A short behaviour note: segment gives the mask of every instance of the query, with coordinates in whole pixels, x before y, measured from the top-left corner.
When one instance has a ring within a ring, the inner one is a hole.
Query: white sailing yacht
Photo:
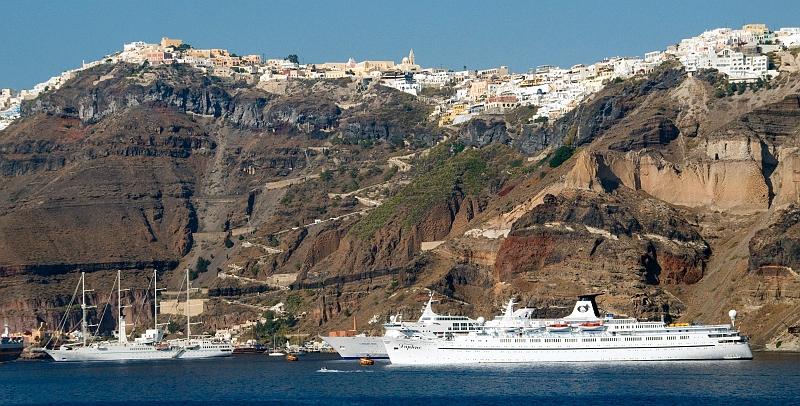
[[[188,268],[186,271],[186,283],[187,285],[185,310],[187,322],[186,327],[186,338],[182,339],[172,340],[168,341],[172,347],[180,348],[182,351],[180,359],[205,358],[225,357],[233,355],[233,346],[230,340],[217,337],[198,336],[192,337],[191,332],[191,325],[196,323],[191,323],[190,301],[191,283]]]
[[[121,303],[121,272],[118,270],[116,283],[118,296],[118,336],[116,341],[90,342],[89,338],[87,318],[87,309],[94,307],[86,305],[86,293],[91,291],[85,290],[85,273],[82,271],[80,281],[82,298],[81,305],[82,314],[81,325],[81,334],[82,342],[73,344],[65,344],[56,349],[45,349],[45,352],[58,362],[67,361],[117,361],[140,360],[161,360],[178,358],[185,350],[181,348],[173,348],[162,343],[163,331],[159,329],[157,322],[158,307],[157,302],[158,289],[156,280],[157,274],[154,269],[154,306],[155,312],[153,329],[147,329],[145,333],[132,342],[128,340],[126,329],[127,325],[122,311],[123,307]]]

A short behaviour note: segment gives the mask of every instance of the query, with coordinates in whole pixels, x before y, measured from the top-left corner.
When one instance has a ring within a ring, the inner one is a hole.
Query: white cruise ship
[[[464,334],[480,330],[480,321],[471,319],[465,316],[439,315],[432,310],[433,296],[431,296],[425,306],[419,319],[415,322],[403,322],[400,316],[392,316],[389,323],[383,325],[386,336],[401,336],[417,334],[424,334],[436,337],[441,337],[447,334]],[[368,336],[364,334],[356,334],[355,320],[353,330],[335,333],[321,338],[331,346],[342,358],[351,359],[366,357],[371,358],[389,358],[381,336]]]
[[[154,329],[147,329],[143,335],[130,342],[127,337],[126,322],[122,312],[120,283],[121,279],[119,270],[116,283],[118,296],[118,336],[116,341],[89,342],[88,324],[86,319],[88,306],[86,304],[85,273],[81,273],[80,285],[82,298],[81,307],[82,312],[81,331],[82,342],[74,344],[65,344],[56,349],[45,349],[44,351],[56,361],[119,361],[142,360],[161,360],[179,358],[183,353],[185,349],[172,347],[161,343],[164,334],[158,327],[156,318]],[[157,313],[157,301],[154,305]],[[159,289],[155,288],[156,294]]]
[[[595,299],[596,295],[584,295],[579,298],[572,313],[563,319],[529,319],[510,328],[504,319],[513,315],[511,308],[494,323],[488,322],[483,329],[462,335],[447,335],[440,337],[423,334],[407,334],[400,336],[386,336],[383,340],[391,362],[400,365],[440,365],[486,363],[527,363],[540,362],[698,360],[753,359],[747,339],[734,328],[736,312],[730,311],[731,324],[703,326],[683,324],[666,326],[664,322],[645,322],[630,318],[616,318],[612,315],[600,316]]]

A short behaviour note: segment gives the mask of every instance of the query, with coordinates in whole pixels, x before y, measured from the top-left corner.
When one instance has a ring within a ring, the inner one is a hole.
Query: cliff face
[[[209,245],[197,246],[195,236],[242,227],[266,224],[266,228],[285,229],[309,216],[307,206],[282,208],[281,197],[297,179],[313,179],[327,168],[368,166],[379,173],[384,169],[373,164],[399,148],[425,148],[437,139],[435,129],[417,117],[426,118],[430,108],[402,93],[376,87],[363,88],[348,82],[296,82],[279,94],[269,93],[249,83],[214,79],[184,67],[140,67],[120,64],[99,66],[85,71],[56,91],[48,92],[22,106],[23,119],[0,133],[0,278],[32,278],[29,292],[19,283],[0,303],[0,309],[24,309],[33,312],[40,300],[58,307],[57,290],[64,281],[59,275],[74,275],[76,270],[99,272],[120,268],[131,270],[153,268],[172,270],[186,259],[208,254]],[[29,315],[18,318],[30,329],[36,317],[51,324],[58,315]],[[343,232],[338,232],[328,245],[321,243],[314,250],[334,249]],[[306,260],[311,267],[317,260],[312,256]],[[381,177],[370,171],[363,176]],[[221,261],[213,267],[226,267]]]
[[[525,153],[533,153],[544,149],[549,146],[558,146],[566,144],[577,146],[589,144],[624,119],[632,112],[639,108],[643,100],[655,100],[683,82],[687,75],[674,67],[662,67],[652,75],[642,78],[609,85],[590,99],[554,122],[552,125],[527,127],[517,144]],[[660,114],[665,116],[665,122],[655,122],[646,127],[638,127],[639,139],[669,137],[672,130],[669,125],[669,117],[678,113],[674,111],[659,111]],[[630,143],[637,143],[634,137]]]
[[[6,274],[30,270],[42,273],[62,272],[80,267],[87,270],[116,268],[165,267],[173,266],[191,247],[191,233],[197,226],[193,206],[189,199],[196,189],[191,167],[215,148],[215,143],[205,130],[185,117],[164,112],[159,120],[148,117],[146,111],[136,106],[123,117],[86,128],[73,120],[37,114],[5,134],[1,141],[0,166],[3,170],[2,199],[0,203],[0,228],[4,237],[0,241],[0,271]],[[125,239],[120,238],[119,230],[125,230]]]
[[[730,307],[740,310],[742,329],[758,344],[777,349],[778,342],[798,342],[786,327],[800,324],[791,311],[800,292],[796,279],[800,109],[800,78],[788,73],[766,88],[717,99],[712,91],[722,77],[705,71],[691,78],[673,66],[660,67],[653,74],[610,85],[553,123],[521,124],[497,115],[477,118],[454,130],[437,128],[428,121],[432,106],[394,90],[346,81],[291,81],[279,86],[210,78],[181,66],[150,68],[105,64],[88,71],[55,92],[48,92],[23,107],[24,118],[0,134],[0,278],[9,285],[0,292],[0,309],[29,327],[37,321],[56,322],[78,268],[106,278],[112,268],[195,268],[200,258],[209,261],[208,270],[199,274],[195,284],[211,288],[210,326],[223,327],[280,301],[291,305],[305,331],[350,327],[353,316],[367,329],[379,329],[384,316],[401,311],[414,318],[428,288],[455,299],[441,304],[448,311],[488,316],[513,295],[546,317],[561,317],[577,293],[604,292],[600,305],[606,311],[643,317],[722,322]],[[575,155],[565,161],[551,159],[556,146],[574,147]],[[221,302],[219,295],[248,303],[249,313]],[[167,270],[164,282],[176,289],[181,275]],[[141,291],[147,280],[133,281]]]
[[[631,291],[641,291],[666,285],[694,284],[702,278],[711,250],[700,234],[697,228],[684,219],[685,214],[643,194],[621,192],[614,195],[587,191],[574,191],[557,196],[547,195],[545,202],[515,222],[511,231],[500,247],[494,267],[495,277],[500,281],[521,284],[546,281],[558,289],[573,290],[575,286],[602,286],[611,297],[628,298]],[[638,310],[640,316],[657,317],[665,309],[651,307]],[[680,307],[674,305],[668,316],[677,318],[680,314]],[[666,294],[658,294],[659,299],[669,304]]]
[[[423,243],[446,240],[455,230],[463,232],[485,208],[485,201],[495,193],[511,160],[519,156],[508,147],[497,146],[481,150],[465,151],[459,154],[447,150],[444,144],[433,150],[430,155],[418,163],[425,175],[420,175],[408,185],[398,190],[397,194],[386,200],[382,206],[375,209],[351,226],[346,234],[342,236],[336,249],[323,251],[329,254],[322,260],[315,260],[313,266],[307,267],[303,276],[304,282],[318,283],[334,274],[333,281],[342,276],[370,272],[385,274],[397,273],[420,253]]]
[[[795,76],[784,77],[774,87],[723,98],[714,98],[712,86],[721,78],[707,73],[690,78],[673,69],[661,69],[649,77],[611,85],[552,125],[526,126],[521,135],[511,131],[499,117],[476,119],[460,127],[455,143],[478,148],[501,144],[529,154],[566,143],[579,147],[575,157],[551,171],[534,163],[526,165],[532,176],[513,179],[498,189],[467,227],[451,232],[433,253],[417,254],[427,258],[424,275],[416,279],[474,305],[476,311],[495,308],[503,296],[513,294],[532,305],[562,306],[573,295],[588,291],[602,291],[604,310],[641,316],[723,321],[728,308],[736,307],[743,316],[742,328],[759,344],[772,348],[791,340],[781,323],[797,326],[799,318],[788,314],[792,298],[800,294],[791,278],[795,264],[792,242],[794,205],[800,194],[794,181],[799,128],[797,95],[800,83]],[[769,315],[772,311],[782,314],[778,318]],[[740,254],[749,247],[750,256]]]
[[[475,119],[468,122],[460,128],[460,132],[457,139],[466,146],[477,147],[481,148],[493,144],[501,144],[508,145],[512,140],[507,131],[505,120],[495,120]]]

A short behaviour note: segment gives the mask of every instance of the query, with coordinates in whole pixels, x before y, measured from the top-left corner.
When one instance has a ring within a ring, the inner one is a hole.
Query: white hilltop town
[[[441,68],[424,68],[417,63],[413,49],[398,64],[391,60],[366,60],[357,62],[352,58],[345,62],[301,63],[295,55],[286,58],[266,59],[259,55],[237,55],[225,49],[196,49],[179,39],[163,38],[157,45],[139,41],[124,44],[122,50],[96,61],[84,63],[78,68],[66,71],[26,90],[0,89],[0,131],[19,118],[21,101],[35,98],[41,93],[57,89],[79,72],[100,64],[124,62],[135,64],[185,64],[213,76],[244,79],[250,82],[264,83],[303,79],[348,79],[375,82],[422,98],[426,88],[446,89],[445,97],[427,98],[437,103],[434,113],[440,125],[454,125],[465,122],[480,113],[502,113],[521,106],[533,106],[537,110],[529,120],[540,122],[557,119],[612,81],[649,73],[662,63],[671,60],[678,61],[690,75],[702,69],[714,69],[726,75],[730,83],[768,81],[780,73],[771,67],[769,53],[800,46],[800,28],[794,27],[771,30],[764,24],[746,24],[741,29],[721,28],[713,29],[691,38],[684,39],[662,51],[647,52],[643,57],[610,57],[589,65],[579,64],[566,68],[546,65],[531,69],[525,73],[513,73],[505,66],[479,70],[453,70]]]

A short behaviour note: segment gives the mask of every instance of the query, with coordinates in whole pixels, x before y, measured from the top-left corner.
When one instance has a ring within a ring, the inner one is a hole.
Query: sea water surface
[[[408,405],[493,404],[650,404],[657,405],[688,404],[703,406],[714,404],[800,404],[800,354],[780,354],[756,353],[753,361],[612,363],[572,363],[525,365],[492,365],[469,367],[428,368],[392,366],[387,360],[368,367],[359,366],[357,361],[339,359],[334,355],[304,355],[296,362],[287,362],[282,358],[263,355],[245,355],[222,359],[103,363],[59,363],[44,361],[18,361],[0,365],[0,404],[28,405],[41,404],[149,405],[172,404],[398,404]]]

